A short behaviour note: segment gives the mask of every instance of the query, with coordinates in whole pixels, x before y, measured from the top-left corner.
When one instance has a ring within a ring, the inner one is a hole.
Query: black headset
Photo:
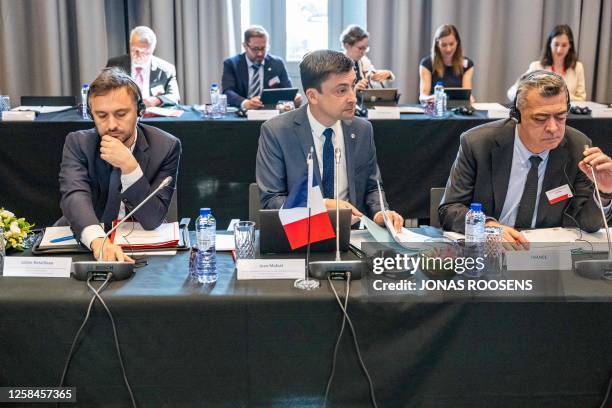
[[[514,119],[517,123],[521,123],[521,113],[517,106],[517,102],[520,91],[518,87],[513,102],[509,112],[509,118]],[[571,113],[571,105],[569,91],[566,84],[565,91],[566,91],[567,111]],[[542,73],[539,71],[535,71],[531,74],[528,74],[525,80],[531,80],[535,77],[534,73],[537,73],[538,76]]]
[[[122,72],[115,72],[115,75],[120,75],[122,79],[128,82],[127,86],[133,90],[136,94],[136,103],[137,113],[138,119],[144,115],[146,108],[143,98],[142,93],[139,87],[131,77],[125,73],[121,71]],[[87,114],[90,119],[94,120],[93,116],[91,112],[90,103],[90,94],[88,91],[87,98]]]

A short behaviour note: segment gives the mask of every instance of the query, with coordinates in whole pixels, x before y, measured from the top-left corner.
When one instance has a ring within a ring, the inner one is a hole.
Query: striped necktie
[[[260,95],[261,91],[260,76],[259,68],[262,66],[258,64],[254,64],[251,66],[253,70],[253,75],[251,79],[251,83],[249,89],[248,97],[249,99]]]

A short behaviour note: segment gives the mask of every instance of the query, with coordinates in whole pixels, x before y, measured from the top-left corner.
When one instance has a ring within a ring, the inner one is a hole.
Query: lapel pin
[[[351,139],[355,139],[356,137],[354,133],[351,133]]]

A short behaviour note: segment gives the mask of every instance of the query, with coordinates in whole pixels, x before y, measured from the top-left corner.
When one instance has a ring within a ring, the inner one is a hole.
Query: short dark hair
[[[354,67],[353,61],[344,54],[340,52],[331,50],[318,50],[306,54],[303,58],[299,65],[302,85],[305,92],[308,88],[314,88],[321,93],[321,84],[332,74],[344,74],[355,68]]]
[[[572,31],[569,25],[564,24],[562,25],[558,25],[553,28],[549,34],[543,48],[540,62],[543,67],[552,66],[553,64],[553,60],[551,48],[551,43],[553,38],[564,34],[567,35],[569,42],[569,49],[564,61],[564,68],[566,69],[575,68],[578,59]]]
[[[356,43],[364,39],[369,37],[369,33],[358,25],[350,25],[341,33],[340,40],[342,44],[354,45]]]
[[[104,68],[90,85],[89,88],[87,100],[89,107],[89,101],[92,96],[106,95],[113,90],[126,87],[128,94],[134,98],[136,109],[139,110],[139,105],[142,98],[141,92],[137,84],[133,81],[129,75],[122,70],[116,67],[111,67],[107,68]]]
[[[268,32],[261,26],[257,25],[253,25],[245,30],[244,35],[244,43],[248,43],[251,38],[256,37],[265,37],[267,40],[269,37]]]

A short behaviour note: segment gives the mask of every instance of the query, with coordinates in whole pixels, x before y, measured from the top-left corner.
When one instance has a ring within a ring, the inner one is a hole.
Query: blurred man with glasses
[[[293,87],[282,59],[267,53],[269,36],[266,30],[260,26],[252,26],[245,31],[243,45],[245,52],[227,59],[224,61],[222,81],[222,90],[227,96],[228,104],[245,110],[262,108],[261,96],[263,89],[278,88],[289,88]],[[298,107],[302,101],[301,95],[297,94],[293,102]]]
[[[179,89],[176,77],[176,70],[174,65],[153,55],[156,45],[156,34],[147,26],[138,26],[133,29],[130,36],[130,54],[115,57],[108,60],[107,67],[117,67],[129,74],[139,87],[142,93],[145,106],[176,105],[180,99]]]

